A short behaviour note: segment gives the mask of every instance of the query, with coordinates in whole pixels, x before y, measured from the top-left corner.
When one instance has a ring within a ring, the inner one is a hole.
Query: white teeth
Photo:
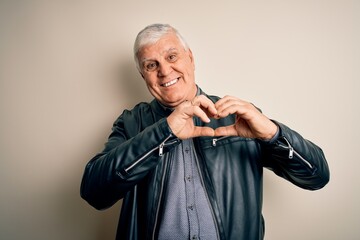
[[[178,81],[178,78],[175,79],[169,82],[163,84],[163,86],[168,87],[174,84]]]

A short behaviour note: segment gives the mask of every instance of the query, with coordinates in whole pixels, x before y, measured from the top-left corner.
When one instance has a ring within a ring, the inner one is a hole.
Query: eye
[[[145,69],[148,71],[153,71],[157,69],[158,64],[155,62],[152,62],[145,64]]]
[[[175,62],[177,59],[177,55],[176,54],[172,54],[168,56],[168,58],[169,62]]]

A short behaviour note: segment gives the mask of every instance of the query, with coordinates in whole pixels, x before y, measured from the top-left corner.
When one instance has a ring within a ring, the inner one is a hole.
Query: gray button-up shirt
[[[160,224],[159,235],[159,240],[196,239],[208,240],[217,239],[217,235],[213,217],[210,208],[209,204],[200,176],[197,163],[197,158],[192,139],[188,139],[183,141],[175,148],[171,160],[171,167],[169,179],[166,186],[164,206],[164,214]]]

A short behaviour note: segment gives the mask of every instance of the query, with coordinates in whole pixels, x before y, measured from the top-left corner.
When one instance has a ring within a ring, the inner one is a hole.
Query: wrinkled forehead
[[[145,57],[146,58],[148,58],[152,56],[160,56],[165,55],[170,52],[179,51],[184,51],[185,49],[176,35],[171,33],[163,36],[157,41],[153,43],[149,43],[145,45],[139,49],[138,56],[139,60],[141,60]]]

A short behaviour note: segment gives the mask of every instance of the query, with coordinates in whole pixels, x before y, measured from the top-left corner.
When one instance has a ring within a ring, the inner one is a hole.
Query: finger
[[[221,99],[217,102],[216,102],[215,106],[218,112],[218,113],[222,111],[230,106],[235,105],[241,106],[249,104],[248,102],[238,99],[234,97],[227,96],[222,99]]]
[[[236,113],[237,115],[241,115],[242,114],[244,109],[241,108],[243,108],[242,106],[237,104],[232,104],[234,105],[227,105],[226,108],[219,110],[218,111],[217,117],[222,118],[227,117],[228,115]]]
[[[197,106],[194,106],[190,109],[192,109],[192,115],[195,116],[199,117],[203,122],[209,123],[210,121],[210,119],[207,114],[206,114],[204,110]]]
[[[212,116],[213,116],[217,114],[217,110],[214,103],[208,98],[207,97],[203,95],[200,95],[196,97],[191,101],[194,106],[198,106],[202,108],[207,110],[208,113]]]
[[[202,101],[198,101],[196,104],[198,105],[192,105],[194,104],[190,101],[186,100],[177,108],[177,110],[181,115],[181,111],[186,117],[183,119],[186,119],[191,118],[195,116],[200,118],[203,122],[210,122],[210,119],[205,111],[201,108],[200,103]]]
[[[220,109],[218,109],[218,117],[225,117],[229,115],[230,114],[236,114],[242,118],[248,120],[254,117],[260,113],[251,103],[234,101],[230,101],[222,105]]]
[[[226,95],[228,96],[225,96],[217,101],[215,104],[215,106],[217,109],[222,105],[227,102],[230,101],[241,100],[237,98],[232,96]]]
[[[238,134],[236,130],[235,125],[228,125],[230,126],[220,127],[215,129],[214,134],[216,136],[237,136]]]

